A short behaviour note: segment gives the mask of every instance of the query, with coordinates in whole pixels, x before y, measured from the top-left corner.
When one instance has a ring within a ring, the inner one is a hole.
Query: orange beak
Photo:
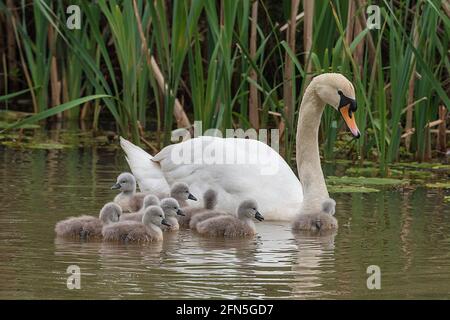
[[[359,138],[360,136],[360,132],[355,121],[355,117],[350,113],[349,114],[350,108],[349,110],[349,105],[345,105],[347,106],[340,107],[339,110],[346,124],[350,130],[354,137]]]

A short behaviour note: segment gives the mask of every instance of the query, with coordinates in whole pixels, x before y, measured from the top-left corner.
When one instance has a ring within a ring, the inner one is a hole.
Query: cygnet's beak
[[[166,226],[171,227],[171,225],[165,220],[167,219],[162,219],[161,224]]]
[[[197,198],[193,195],[190,193],[189,192],[188,199],[192,200],[197,201]]]
[[[259,221],[263,221],[264,219],[264,218],[257,210],[255,214],[255,219],[257,219]]]
[[[111,188],[113,190],[118,189],[122,188],[121,187],[119,183],[115,183]]]
[[[322,226],[322,223],[320,219],[317,219],[315,222],[315,227],[318,229],[316,230],[320,230]]]
[[[184,216],[186,216],[181,209],[178,209],[177,211],[177,215]]]

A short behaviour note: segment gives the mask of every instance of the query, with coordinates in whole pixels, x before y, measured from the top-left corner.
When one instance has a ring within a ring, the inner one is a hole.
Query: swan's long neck
[[[127,196],[131,196],[135,194],[136,192],[136,186],[130,190],[125,190],[121,192],[123,195]]]
[[[319,98],[314,91],[314,80],[306,89],[300,108],[296,139],[296,154],[298,174],[303,187],[304,199],[321,199],[329,197],[322,170],[320,162],[318,139],[318,132],[321,118],[325,104]]]

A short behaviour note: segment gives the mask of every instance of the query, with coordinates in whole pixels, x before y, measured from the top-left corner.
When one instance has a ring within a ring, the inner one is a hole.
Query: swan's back
[[[142,221],[143,213],[144,212],[131,212],[133,213],[128,213],[121,215],[120,220],[121,221],[133,221],[140,222]]]
[[[97,217],[86,215],[78,217],[70,217],[64,220],[58,222],[55,226],[55,232],[57,236],[64,237],[82,238],[91,237],[97,237],[101,236],[101,232],[103,224]]]
[[[238,237],[253,236],[256,232],[254,223],[250,220],[244,222],[237,218],[233,216],[229,215],[221,215],[203,221],[197,224],[197,232],[203,235],[215,237]]]
[[[211,218],[217,217],[221,215],[227,215],[227,213],[215,210],[206,210],[204,211],[196,214],[191,217],[189,224],[189,228],[195,230],[196,230],[197,226],[199,223]]]
[[[160,241],[162,240],[162,236],[150,228],[146,227],[145,225],[140,222],[134,221],[123,221],[113,224],[107,225],[102,229],[103,239],[106,241],[134,242],[145,242]]]
[[[295,216],[303,199],[302,185],[290,167],[276,151],[267,145],[257,140],[210,137],[204,136],[168,146],[152,158],[159,163],[166,179],[171,184],[178,180],[187,183],[193,194],[202,194],[209,189],[215,190],[218,194],[217,209],[229,212],[235,212],[239,203],[246,198],[254,198],[258,203],[267,220],[290,220]],[[229,163],[227,157],[231,157],[235,160]],[[200,204],[191,204],[196,207]]]
[[[107,241],[124,241],[126,237],[133,229],[138,227],[141,223],[136,221],[120,221],[120,222],[113,224],[104,226],[102,230],[103,239]]]
[[[135,228],[129,232],[125,240],[127,243],[127,241],[134,242],[147,242],[162,241],[163,239],[162,234],[157,232],[141,223]]]

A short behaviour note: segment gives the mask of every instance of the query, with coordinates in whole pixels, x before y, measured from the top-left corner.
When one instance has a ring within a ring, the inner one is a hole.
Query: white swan
[[[137,146],[122,138],[120,142],[130,167],[142,191],[169,190],[169,186],[180,181],[187,183],[194,194],[202,194],[210,188],[218,192],[217,210],[221,210],[235,212],[239,203],[248,198],[255,198],[266,220],[292,220],[296,214],[316,212],[320,212],[322,203],[329,197],[320,163],[318,140],[318,131],[323,110],[327,103],[339,111],[354,136],[359,138],[359,132],[353,114],[356,110],[355,93],[353,86],[343,75],[334,73],[325,73],[314,78],[305,91],[298,117],[296,153],[297,165],[300,181],[290,167],[276,151],[267,145],[257,140],[202,136],[166,147],[153,157]]]

